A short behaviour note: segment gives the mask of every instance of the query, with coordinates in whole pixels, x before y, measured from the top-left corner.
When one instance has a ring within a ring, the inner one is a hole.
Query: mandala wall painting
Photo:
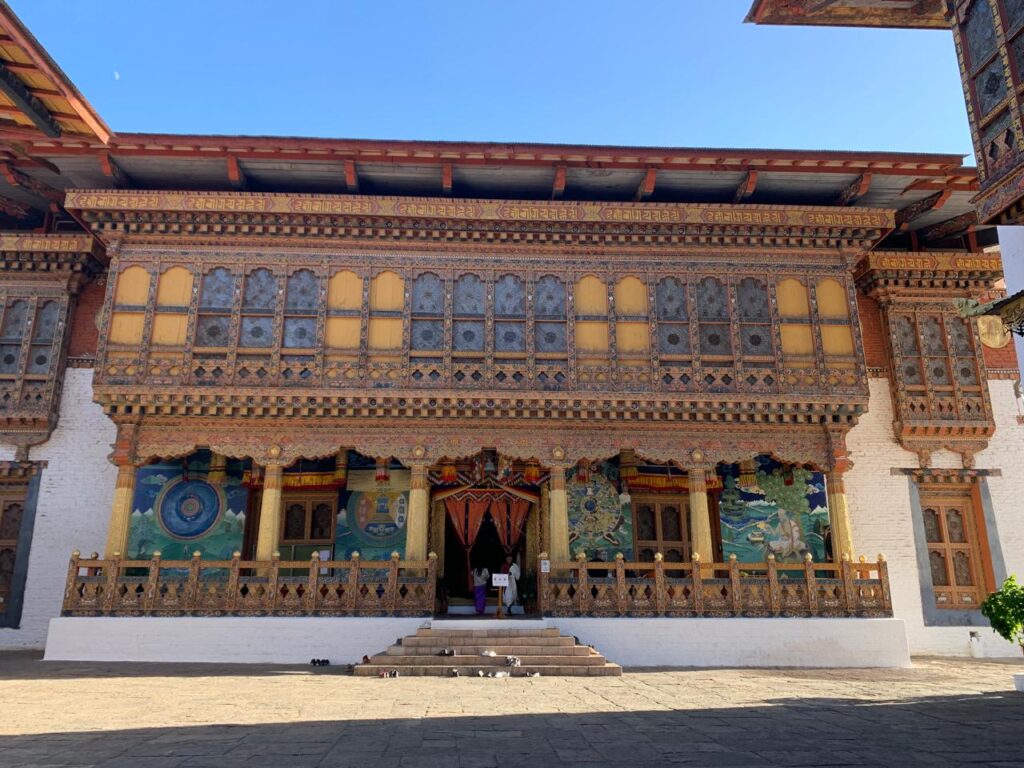
[[[203,480],[190,480],[180,479],[165,487],[156,500],[155,506],[158,520],[163,530],[171,537],[180,540],[190,540],[202,537],[210,531],[218,522],[225,507],[222,493],[212,485]]]
[[[598,557],[609,562],[613,561],[616,554],[622,553],[627,561],[633,559],[633,534],[630,507],[624,503],[612,482],[601,474],[593,473],[584,484],[572,477],[567,484],[570,549],[574,553],[584,551],[588,560]]]
[[[360,471],[351,471],[348,485],[351,490],[343,495],[343,503],[338,518],[336,533],[335,558],[347,559],[357,550],[363,560],[387,560],[395,550],[404,556],[406,532],[405,527],[409,509],[408,473],[394,471],[389,481],[382,483],[373,482],[362,476],[374,474]]]

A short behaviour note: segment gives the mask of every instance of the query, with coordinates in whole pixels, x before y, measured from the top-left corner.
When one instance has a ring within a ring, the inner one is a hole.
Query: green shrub
[[[991,594],[983,603],[981,607],[981,612],[989,621],[994,631],[1009,642],[1019,644],[1024,651],[1024,585],[1019,584],[1011,574],[1004,582],[998,591]]]

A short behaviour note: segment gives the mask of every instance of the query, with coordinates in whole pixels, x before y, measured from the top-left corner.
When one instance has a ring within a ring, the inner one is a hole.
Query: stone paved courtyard
[[[132,768],[213,767],[452,767],[629,766],[931,766],[964,765],[1024,766],[1024,695],[1012,692],[1012,672],[1024,672],[1024,663],[918,658],[912,670],[629,670],[623,678],[527,679],[360,679],[333,668],[58,663],[41,661],[35,653],[0,653],[0,766],[96,766]]]

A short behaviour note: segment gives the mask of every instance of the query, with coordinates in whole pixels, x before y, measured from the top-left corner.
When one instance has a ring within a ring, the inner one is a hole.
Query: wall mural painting
[[[389,559],[393,551],[404,557],[405,552],[406,522],[409,504],[410,475],[408,471],[391,469],[386,480],[376,477],[374,470],[349,470],[347,488],[343,494],[336,530],[335,559],[349,559],[352,553],[358,551],[363,561]]]
[[[194,455],[189,460],[148,465],[138,469],[131,521],[127,557],[146,560],[159,550],[164,560],[190,559],[196,550],[206,559],[230,559],[235,551],[241,551],[249,491],[242,484],[242,464],[229,461],[224,482],[208,483],[209,458],[201,453]]]
[[[740,562],[764,562],[771,553],[780,562],[801,562],[808,551],[818,563],[826,559],[826,536],[830,524],[824,474],[775,461],[769,457],[762,456],[747,464],[720,465],[718,471],[724,485],[719,502],[723,555],[726,559],[734,553]]]
[[[594,471],[581,475],[577,469],[568,471],[566,487],[568,500],[569,546],[573,556],[582,551],[588,560],[614,561],[616,554],[621,553],[628,562],[634,558],[632,514],[628,494],[620,495],[617,485],[618,479],[618,466],[609,462],[604,462]]]

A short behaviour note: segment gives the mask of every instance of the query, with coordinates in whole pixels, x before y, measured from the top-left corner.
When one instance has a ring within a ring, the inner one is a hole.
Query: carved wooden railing
[[[163,560],[158,556],[145,560],[83,558],[75,551],[70,560],[62,611],[63,616],[427,616],[434,612],[437,559],[432,552],[426,561],[401,561],[396,553],[389,561],[362,561],[357,554],[345,561],[321,561],[316,553],[308,561],[283,561],[275,556],[270,562],[241,560],[237,555],[230,560]]]
[[[541,614],[549,616],[633,617],[887,617],[893,614],[886,559],[880,554],[876,562],[867,562],[863,557],[856,563],[845,557],[841,563],[815,563],[808,556],[802,564],[778,563],[771,555],[765,563],[738,563],[734,556],[727,563],[702,563],[695,557],[691,563],[666,563],[659,553],[654,562],[625,562],[620,554],[613,563],[592,562],[550,563],[550,572],[538,566],[538,597]]]

